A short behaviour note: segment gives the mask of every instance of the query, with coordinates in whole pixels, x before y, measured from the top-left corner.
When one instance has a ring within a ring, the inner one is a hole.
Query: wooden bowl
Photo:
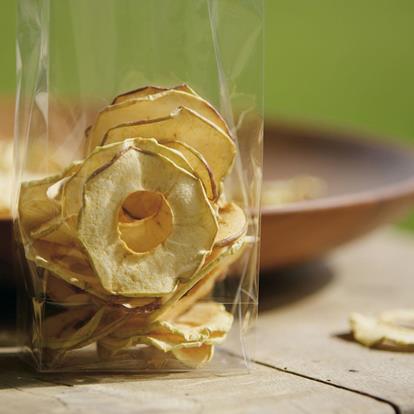
[[[261,269],[267,269],[302,262],[323,255],[331,249],[362,235],[379,226],[399,218],[406,213],[414,204],[414,152],[410,149],[399,147],[352,133],[343,133],[315,128],[301,127],[280,123],[268,123],[265,129],[264,180],[284,179],[303,174],[319,177],[327,183],[327,193],[322,198],[278,206],[264,206],[262,212]]]

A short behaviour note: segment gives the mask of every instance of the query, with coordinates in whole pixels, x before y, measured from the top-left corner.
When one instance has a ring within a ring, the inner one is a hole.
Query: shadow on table
[[[371,349],[377,351],[381,351],[389,353],[407,353],[411,354],[414,353],[414,345],[409,345],[387,344],[382,344],[381,343],[368,347]],[[344,332],[342,333],[336,333],[332,335],[332,337],[343,341],[348,342],[357,343],[353,336],[352,332]],[[359,345],[362,346],[364,345]]]
[[[272,310],[276,308],[286,306],[304,299],[311,295],[315,294],[330,284],[334,279],[334,273],[324,261],[315,261],[299,265],[263,272],[260,277],[259,300],[259,311],[264,312]]]

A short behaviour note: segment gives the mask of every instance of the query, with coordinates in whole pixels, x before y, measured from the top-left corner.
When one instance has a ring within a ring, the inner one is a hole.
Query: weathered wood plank
[[[257,364],[251,374],[235,376],[213,376],[205,378],[189,378],[182,374],[174,374],[158,376],[116,375],[80,375],[68,374],[58,377],[33,375],[11,355],[1,357],[3,369],[0,374],[0,413],[5,414],[12,414],[20,412],[27,414],[45,412],[52,414],[159,413],[269,413],[280,412],[286,414],[325,413],[353,414],[358,412],[370,414],[387,414],[395,412],[391,406],[364,396],[261,366]],[[56,385],[56,381],[61,381],[63,385]],[[47,383],[50,378],[54,383]]]
[[[264,412],[301,413],[305,412],[332,413],[394,413],[391,405],[357,393],[361,392],[387,400],[399,406],[403,413],[414,412],[414,354],[368,350],[355,343],[346,335],[348,331],[347,317],[350,311],[375,312],[394,307],[412,306],[414,287],[414,238],[386,230],[334,254],[328,263],[332,273],[322,267],[314,267],[313,272],[305,271],[305,281],[299,271],[289,273],[288,283],[283,286],[280,278],[263,282],[262,310],[256,331],[258,347],[256,359],[261,362],[319,380],[323,383],[258,365],[252,374],[232,377],[187,378],[181,374],[157,376],[118,375],[68,375],[40,376],[25,369],[6,348],[0,349],[0,413],[23,412],[27,413],[45,411],[53,413],[173,412]],[[357,392],[335,388],[334,384]]]
[[[279,290],[278,295],[265,294],[262,303],[264,310],[260,315],[257,330],[257,360],[271,365],[383,398],[393,402],[405,413],[414,413],[414,354],[382,351],[367,349],[351,340],[347,319],[350,312],[357,311],[375,314],[383,310],[401,307],[414,307],[414,237],[386,229],[333,254],[328,263],[332,275],[327,274],[326,269],[315,267],[313,272],[303,274],[321,284],[313,293],[302,298],[291,291],[292,287],[279,287],[277,279],[263,281],[264,293]],[[279,289],[285,289],[294,300],[290,305],[279,299],[283,296]],[[296,274],[297,280],[291,282],[300,290],[298,280],[305,284],[310,282]]]

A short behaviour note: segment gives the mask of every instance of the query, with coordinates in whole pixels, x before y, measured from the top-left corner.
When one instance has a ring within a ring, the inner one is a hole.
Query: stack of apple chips
[[[72,163],[61,174],[22,184],[19,201],[19,220],[21,236],[27,261],[42,269],[44,287],[48,302],[59,304],[60,311],[46,317],[40,327],[40,346],[53,364],[60,363],[68,351],[96,343],[99,357],[106,359],[138,346],[164,352],[189,367],[198,367],[212,359],[215,345],[222,342],[231,328],[233,318],[223,305],[205,299],[213,289],[216,281],[225,275],[229,267],[240,255],[245,245],[247,219],[242,209],[233,202],[228,202],[223,191],[223,181],[230,171],[235,159],[236,149],[227,125],[215,109],[185,84],[171,89],[146,87],[119,96],[98,114],[96,121],[86,132],[87,158]]]

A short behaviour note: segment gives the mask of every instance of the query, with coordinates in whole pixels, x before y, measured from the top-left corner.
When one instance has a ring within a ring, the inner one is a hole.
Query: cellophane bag
[[[18,336],[24,358],[40,371],[174,371],[198,369],[202,372],[231,372],[248,369],[254,346],[250,327],[256,318],[258,299],[258,258],[262,164],[263,0],[18,0],[17,65],[18,86],[16,111],[14,228],[20,273],[18,303]]]

